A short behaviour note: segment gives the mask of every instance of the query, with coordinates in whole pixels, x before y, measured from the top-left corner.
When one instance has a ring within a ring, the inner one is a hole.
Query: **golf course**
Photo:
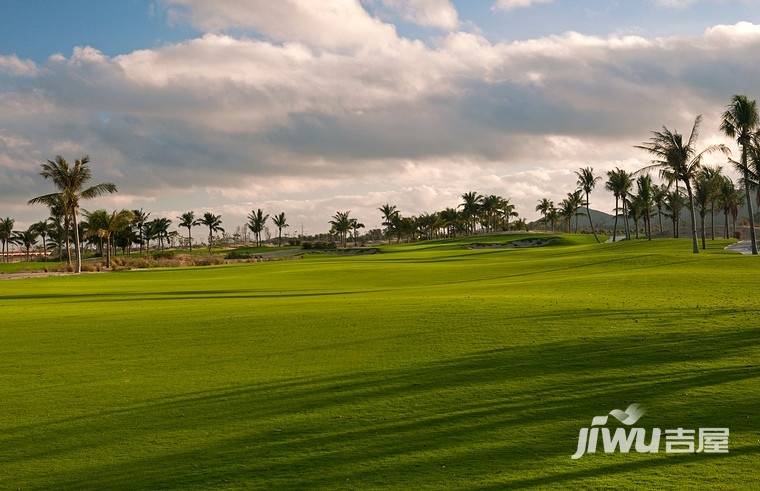
[[[0,280],[0,405],[0,489],[162,489],[166,488],[347,489],[662,488],[665,481],[671,486],[745,488],[760,479],[760,338],[757,258],[724,251],[730,240],[712,240],[703,254],[692,255],[690,238],[596,243],[590,234],[499,234],[495,235],[379,246],[378,254],[355,255],[307,254],[296,260]],[[593,417],[634,403],[648,409],[639,425],[648,428],[731,428],[729,454],[600,453],[573,460],[580,428],[589,426]],[[512,247],[509,242],[543,238],[544,247]]]

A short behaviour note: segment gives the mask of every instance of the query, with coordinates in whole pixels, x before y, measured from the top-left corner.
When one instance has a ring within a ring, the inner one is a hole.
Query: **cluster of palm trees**
[[[338,236],[338,239],[343,247],[347,247],[347,239],[349,234],[352,234],[353,238],[354,246],[358,245],[359,230],[366,227],[364,224],[358,221],[358,219],[350,217],[350,211],[337,211],[336,213],[329,222],[331,226],[330,234]]]
[[[652,239],[652,218],[657,217],[660,232],[663,233],[662,217],[669,217],[672,222],[673,237],[679,237],[680,218],[683,208],[689,210],[693,253],[699,253],[697,215],[699,216],[699,233],[702,249],[706,248],[706,216],[710,216],[710,236],[715,239],[715,213],[722,213],[724,218],[723,238],[728,238],[731,232],[730,223],[735,235],[737,218],[743,206],[747,206],[752,253],[757,254],[752,200],[750,194],[752,188],[756,189],[756,198],[760,203],[760,121],[755,101],[743,95],[735,95],[721,118],[720,130],[723,134],[736,140],[741,151],[740,161],[730,159],[731,151],[726,145],[716,144],[700,149],[697,144],[702,117],[697,116],[687,139],[683,134],[665,127],[653,132],[649,140],[636,146],[653,156],[650,164],[633,173],[617,168],[608,172],[605,187],[615,198],[613,241],[617,240],[618,220],[622,214],[625,238],[631,237],[629,220],[633,221],[637,239],[641,224],[647,238]],[[581,208],[585,207],[592,233],[596,234],[590,211],[589,196],[602,176],[595,176],[592,168],[588,167],[576,172],[578,188],[557,205],[547,198],[539,201],[535,209],[542,215],[545,229],[554,228],[558,221],[563,220],[569,233],[573,217],[577,220]],[[737,169],[742,176],[738,185],[725,175],[722,167],[704,165],[705,156],[718,153],[726,156],[730,165]],[[653,184],[651,171],[658,171],[663,184]]]
[[[522,220],[516,220],[519,216],[514,205],[506,198],[495,195],[484,195],[471,191],[461,195],[462,203],[456,208],[447,208],[443,210],[431,213],[423,213],[417,216],[403,217],[395,205],[385,204],[378,209],[381,213],[385,234],[389,242],[395,237],[398,243],[404,238],[408,240],[415,240],[419,238],[429,239],[499,231],[513,228],[523,228],[526,223]]]

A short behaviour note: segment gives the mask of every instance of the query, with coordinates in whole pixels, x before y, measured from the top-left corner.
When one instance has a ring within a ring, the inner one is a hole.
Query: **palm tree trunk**
[[[599,239],[596,233],[592,220],[590,212],[589,194],[587,191],[586,196],[586,202],[587,214],[589,221],[592,233],[597,243],[600,243]]]
[[[192,242],[191,227],[188,227],[188,239],[189,251],[192,252]]]
[[[619,212],[619,197],[616,193],[615,198],[616,202],[615,209],[615,214],[613,230],[613,243],[617,242],[616,241],[616,236],[618,220]]]
[[[745,197],[746,197],[749,218],[751,249],[753,255],[757,255],[758,253],[755,229],[754,226],[754,221],[752,201],[750,194],[749,183],[749,178],[747,166],[747,145],[745,142],[742,146],[742,165],[744,176]]]
[[[106,237],[106,249],[107,247],[106,256],[106,268],[110,268],[111,266],[111,240],[110,235]]]
[[[728,211],[724,209],[724,238],[727,239],[729,238],[729,230]]]
[[[661,235],[663,232],[662,215],[661,210],[662,209],[658,208],[658,213],[659,231]]]
[[[47,262],[47,255],[46,240],[46,236],[44,235],[42,236],[43,242],[43,262]]]
[[[688,180],[685,180],[685,185],[686,187],[690,205],[689,208],[690,212],[691,224],[692,237],[693,253],[698,255],[699,249],[697,241],[696,218],[693,195],[692,191],[691,186]]]
[[[627,204],[626,197],[624,194],[622,197],[623,211],[624,223],[625,235],[627,240],[630,240],[630,229],[628,217]]]
[[[714,216],[714,202],[712,202],[711,205],[711,211],[710,209],[711,217],[711,240],[715,241],[715,237]]]
[[[64,230],[66,249],[66,255],[67,267],[71,267],[71,255],[70,232],[70,223],[67,217],[64,222],[65,232]]]
[[[702,211],[702,213],[700,213],[701,235],[702,249],[705,250],[706,248],[706,242],[705,219],[705,215]]]
[[[74,232],[74,238],[76,253],[76,263],[77,261],[76,273],[80,275],[82,266],[81,249],[80,238],[79,233],[77,217],[77,211],[75,208],[72,213],[72,217]]]

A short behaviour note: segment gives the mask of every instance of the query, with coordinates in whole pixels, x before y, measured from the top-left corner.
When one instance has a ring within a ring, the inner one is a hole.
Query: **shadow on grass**
[[[60,489],[151,489],[180,486],[206,488],[225,486],[309,488],[321,487],[446,485],[450,476],[471,483],[488,481],[495,471],[510,470],[502,482],[504,486],[530,487],[667,466],[675,469],[686,460],[659,456],[609,466],[604,461],[590,469],[568,470],[569,455],[573,452],[578,429],[597,413],[634,402],[655,404],[665,416],[651,418],[654,423],[711,426],[718,419],[732,423],[732,433],[752,430],[751,422],[738,416],[754,413],[760,394],[749,394],[730,406],[708,399],[708,404],[690,412],[688,421],[677,420],[681,401],[675,394],[760,379],[760,366],[737,362],[760,342],[760,328],[703,333],[689,332],[654,333],[646,338],[625,335],[488,350],[438,362],[376,371],[290,379],[197,391],[143,401],[139,404],[4,430],[0,436],[0,466],[47,462],[51,470],[29,482],[9,483],[21,487],[51,486]],[[59,471],[61,464],[72,460],[76,465]]]

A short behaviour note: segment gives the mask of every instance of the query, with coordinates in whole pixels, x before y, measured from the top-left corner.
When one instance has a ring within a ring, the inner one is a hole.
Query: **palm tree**
[[[137,230],[138,237],[140,249],[140,253],[142,254],[146,239],[145,235],[146,225],[151,214],[150,212],[145,212],[141,209],[137,210],[132,210],[133,216],[133,224]]]
[[[548,229],[547,223],[548,217],[549,212],[554,205],[553,202],[546,198],[542,198],[538,203],[534,211],[540,212],[543,217],[544,226],[544,230],[547,231]]]
[[[257,209],[256,211],[252,211],[248,216],[248,221],[247,226],[255,236],[257,248],[261,246],[261,233],[264,229],[267,219],[268,221],[269,215],[263,213],[262,209]]]
[[[668,190],[665,197],[664,206],[666,212],[666,216],[670,217],[672,221],[673,231],[673,238],[679,238],[679,221],[682,210],[685,205],[683,194],[679,189]]]
[[[560,202],[560,207],[558,211],[560,216],[560,217],[564,219],[567,225],[567,232],[570,233],[571,231],[571,223],[572,217],[577,214],[577,209],[572,199],[566,198]],[[572,193],[568,193],[568,197],[573,197]]]
[[[475,234],[475,225],[477,217],[480,213],[483,200],[483,196],[474,191],[470,191],[461,195],[463,201],[461,205],[465,219],[466,219],[469,225],[471,234]]]
[[[47,220],[43,220],[32,225],[32,227],[36,232],[42,239],[43,243],[43,262],[47,262],[47,239],[50,235],[51,231],[51,227],[49,222]]]
[[[9,246],[12,242],[14,238],[13,228],[15,224],[15,220],[9,217],[0,220],[0,242],[2,242],[2,251],[4,262],[9,262]]]
[[[715,240],[714,217],[715,206],[719,198],[720,188],[723,178],[722,167],[718,166],[703,166],[701,172],[705,180],[707,186],[708,198],[710,205],[710,214],[711,218],[710,222],[711,230],[711,240]]]
[[[272,220],[274,224],[278,229],[278,241],[280,248],[282,245],[282,229],[290,226],[287,222],[285,213],[281,212],[280,214],[275,216]]]
[[[712,185],[708,176],[703,172],[699,172],[695,178],[693,183],[694,189],[694,202],[699,208],[701,241],[703,250],[706,250],[705,218],[711,194],[711,189]]]
[[[607,172],[608,179],[604,187],[613,194],[615,198],[615,216],[613,230],[613,242],[616,242],[618,217],[620,213],[620,201],[622,198],[623,204],[623,216],[625,217],[627,213],[626,205],[627,199],[627,195],[631,187],[631,178],[629,173],[619,168]],[[628,239],[628,230],[626,225],[626,236]]]
[[[187,228],[188,232],[188,241],[189,251],[192,252],[192,239],[191,230],[193,226],[197,225],[197,224],[193,210],[188,212],[184,213],[179,217],[179,226],[182,227]]]
[[[519,215],[516,211],[516,206],[509,201],[511,200],[507,199],[499,198],[499,211],[504,221],[504,230],[509,230],[510,219],[518,217]]]
[[[90,157],[85,156],[75,161],[74,165],[70,166],[62,156],[57,156],[53,161],[49,160],[41,166],[42,170],[39,174],[46,179],[51,179],[59,191],[31,199],[28,204],[42,203],[52,207],[60,199],[71,218],[74,230],[77,261],[76,273],[81,273],[82,259],[78,219],[80,201],[97,197],[107,193],[117,193],[117,187],[112,183],[103,183],[88,187],[84,187],[93,176],[89,167]]]
[[[662,211],[665,203],[667,192],[667,187],[663,185],[654,185],[653,188],[653,193],[652,198],[657,210],[658,223],[659,229],[659,233],[662,234],[664,229],[663,230],[662,217]]]
[[[334,232],[338,235],[340,243],[343,247],[346,247],[346,236],[351,227],[350,211],[340,212],[338,210],[329,222],[331,225]]]
[[[597,243],[600,242],[593,225],[590,210],[590,204],[589,200],[590,194],[593,190],[597,182],[601,180],[601,177],[595,176],[591,167],[586,167],[575,172],[577,179],[577,184],[584,193],[586,198],[585,205],[592,233]]]
[[[650,174],[645,174],[638,177],[636,181],[638,193],[637,196],[638,200],[637,203],[639,207],[640,216],[644,221],[645,232],[648,240],[651,240],[651,218],[653,202],[653,197],[654,193],[652,180]]]
[[[215,215],[210,212],[205,212],[202,218],[198,219],[198,224],[208,227],[209,232],[208,239],[208,252],[210,256],[211,254],[213,239],[213,233],[224,232],[224,230],[221,226],[222,222],[221,215]]]
[[[357,220],[356,218],[352,218],[351,220],[350,218],[350,227],[353,232],[354,246],[357,247],[358,245],[358,230],[366,227],[365,226],[365,225]]]
[[[690,206],[693,254],[699,253],[697,241],[696,220],[692,187],[692,182],[698,173],[701,166],[701,161],[705,155],[718,151],[729,154],[729,149],[724,145],[710,145],[699,153],[696,147],[701,119],[701,115],[696,117],[688,140],[684,141],[683,136],[676,131],[672,131],[665,127],[660,131],[654,131],[650,140],[635,147],[648,151],[654,158],[651,165],[642,170],[657,168],[670,173],[673,179],[683,182],[686,188]]]
[[[382,214],[383,221],[382,224],[386,229],[386,234],[388,238],[388,243],[390,244],[392,236],[395,232],[394,228],[398,218],[399,218],[399,211],[395,205],[391,205],[386,203],[378,209]]]
[[[547,217],[551,225],[552,232],[556,231],[555,230],[555,226],[559,218],[559,213],[557,208],[552,204],[551,208],[548,210]]]
[[[582,213],[579,211],[583,204],[583,190],[579,189],[575,191],[567,194],[567,200],[572,208],[572,215],[575,219],[574,230],[575,233],[578,233],[578,218]]]
[[[732,180],[724,175],[720,184],[718,201],[724,214],[724,238],[728,239],[730,235],[729,232],[729,215],[732,215],[734,209],[738,210],[742,197],[739,190],[737,190]]]
[[[111,268],[111,254],[114,235],[119,231],[129,226],[134,218],[134,216],[132,212],[128,210],[123,210],[119,211],[114,211],[108,216],[105,230],[106,248],[106,268]]]
[[[752,137],[760,122],[755,100],[750,100],[746,95],[734,95],[729,106],[723,115],[720,129],[727,137],[736,138],[738,144],[741,148],[741,158],[740,165],[743,175],[743,184],[745,192],[745,197],[748,210],[750,231],[751,249],[753,256],[758,254],[752,203],[750,195],[750,181],[748,165],[748,156],[749,148],[752,143]]]
[[[35,225],[31,225],[27,230],[19,232],[15,232],[15,241],[24,247],[25,251],[25,255],[26,261],[30,261],[31,258],[30,253],[31,249],[36,243],[38,235]]]

